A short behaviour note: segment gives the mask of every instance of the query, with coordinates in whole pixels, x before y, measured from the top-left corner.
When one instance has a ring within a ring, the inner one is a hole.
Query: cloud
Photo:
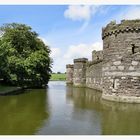
[[[102,43],[100,42],[95,42],[97,43],[89,44],[85,44],[73,45],[69,47],[65,55],[64,54],[64,59],[71,59],[72,60],[76,58],[87,57],[85,58],[91,59],[92,55],[92,51],[94,50],[98,50],[96,51],[101,50],[102,50],[103,46],[102,48]]]
[[[74,5],[70,5],[66,11],[64,12],[64,16],[67,18],[74,20],[88,20],[90,18],[91,14],[90,6],[84,6],[76,5],[72,6]]]
[[[94,15],[95,15],[98,10],[100,6],[96,6],[84,5],[70,5],[68,8],[64,13],[64,15],[65,17],[70,19],[74,21],[79,20],[77,21],[86,20],[90,20],[90,18]]]
[[[59,48],[51,48],[51,54],[50,55],[53,59],[57,58],[61,56],[61,52]]]
[[[71,64],[73,63],[73,59],[77,58],[81,58],[84,57],[89,59],[90,61],[92,57],[92,51],[95,50],[102,50],[102,43],[100,42],[95,42],[97,43],[89,44],[84,44],[74,45],[70,45],[66,51],[67,52],[65,52],[59,48],[51,48],[52,53],[51,56],[53,59],[53,66],[52,71],[55,72],[65,72],[66,70],[66,66],[67,64]]]
[[[92,51],[95,50],[102,50],[102,42],[97,42],[90,44],[86,44],[70,45],[68,46],[67,50],[64,51],[64,50],[58,47],[51,47],[52,45],[47,42],[45,38],[41,37],[39,38],[42,39],[46,45],[49,45],[51,50],[51,54],[50,55],[53,60],[52,71],[55,72],[65,72],[66,70],[66,66],[67,64],[71,64],[73,63],[73,59],[78,58],[84,57],[89,59],[90,61],[92,57]]]
[[[78,33],[80,33],[84,31],[89,24],[92,17],[94,17],[96,13],[100,14],[104,14],[107,13],[108,9],[103,6],[97,5],[70,5],[64,12],[64,17],[70,19],[74,21],[83,21],[85,22],[81,24],[83,25],[79,28]]]
[[[65,65],[62,64],[64,64],[63,53],[62,52],[64,51],[59,48],[55,47],[50,47],[51,51],[50,57],[53,59],[52,71],[55,72],[65,72]]]
[[[89,21],[85,21],[83,25],[79,28],[78,32],[79,34],[84,31],[89,24]]]
[[[134,7],[130,7],[126,10],[125,10],[119,14],[118,18],[121,20],[122,19],[140,19],[140,6],[132,6]]]

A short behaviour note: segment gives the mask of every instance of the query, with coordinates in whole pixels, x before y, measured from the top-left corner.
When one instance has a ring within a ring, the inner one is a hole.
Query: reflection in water
[[[140,106],[139,104],[135,104],[119,103],[112,102],[102,101],[103,106],[102,124],[102,134],[119,135],[139,135],[140,133]]]
[[[85,126],[87,129],[87,134],[92,134],[97,135],[101,134],[101,113],[99,112],[100,108],[99,104],[101,93],[98,91],[87,88],[78,88],[70,86],[67,86],[67,92],[66,96],[67,100],[72,101],[73,101],[73,119],[76,119],[77,117],[77,121],[80,121],[82,123],[86,123],[85,124],[84,128]],[[81,129],[82,132],[82,128],[78,128]],[[87,123],[84,122],[89,122]]]
[[[43,124],[43,121],[49,117],[49,112],[46,112],[48,106],[46,102],[47,98],[46,90],[41,90],[43,89],[39,90],[36,90],[26,91],[25,94],[18,95],[12,96],[0,96],[0,134],[4,134],[2,135],[8,134],[12,135],[13,134],[17,135],[20,134],[35,134],[38,130]]]
[[[10,96],[0,96],[0,134],[13,134],[17,135],[20,134],[25,135],[23,134],[54,135],[94,135],[107,134],[107,135],[114,134],[112,135],[121,134],[140,134],[140,104],[135,104],[119,103],[106,101],[101,99],[101,93],[95,90],[87,88],[77,88],[70,86],[66,86],[64,82],[60,82],[49,82],[49,85],[47,89],[41,89],[29,90],[25,92],[25,94]]]
[[[75,107],[79,107],[83,109],[93,109],[98,111],[99,110],[100,110],[101,105],[100,107],[101,92],[99,92],[99,91],[87,88],[78,88],[70,86],[67,86],[67,99],[69,99],[73,100],[74,105]]]
[[[111,134],[115,135],[120,134],[118,135],[128,134],[132,135],[136,134],[140,134],[140,110],[140,106],[139,104],[135,104],[119,103],[106,101],[101,99],[101,93],[95,90],[90,89],[86,88],[75,88],[71,86],[67,86],[67,99],[73,101],[74,107],[75,108],[80,108],[83,110],[91,109],[95,111],[97,112],[95,113],[100,113],[100,117],[99,121],[101,121],[101,134],[105,134],[109,135]]]

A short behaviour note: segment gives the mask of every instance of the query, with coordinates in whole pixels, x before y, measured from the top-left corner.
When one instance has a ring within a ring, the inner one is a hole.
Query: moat
[[[24,94],[8,96],[0,96],[0,134],[3,135],[13,134],[16,135],[34,135],[32,134],[41,135],[118,135],[129,135],[140,134],[140,104],[133,104],[112,102],[106,101],[101,99],[101,93],[95,90],[87,88],[75,88],[71,86],[66,86],[66,83],[58,81],[57,82],[51,81],[53,82],[49,82],[48,88],[44,89],[40,89],[28,90]]]

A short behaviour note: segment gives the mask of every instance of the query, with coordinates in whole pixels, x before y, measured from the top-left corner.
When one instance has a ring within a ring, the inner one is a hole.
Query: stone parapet
[[[98,60],[90,61],[87,62],[87,67],[89,67],[96,64],[103,62],[103,58],[102,60]]]
[[[74,68],[74,65],[72,64],[68,64],[67,63],[66,68]]]
[[[116,35],[120,33],[124,33],[127,32],[125,33],[132,32],[140,32],[140,19],[136,20],[122,20],[120,24],[116,24],[116,22],[114,21],[110,22],[105,28],[102,28],[102,39],[106,38],[107,36]]]
[[[79,59],[74,59],[74,63],[79,63],[80,62],[85,63],[89,60],[86,58],[77,58]]]

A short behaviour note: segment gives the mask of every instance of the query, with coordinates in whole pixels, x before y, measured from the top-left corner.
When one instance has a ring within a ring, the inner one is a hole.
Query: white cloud
[[[76,58],[87,57],[85,58],[91,59],[92,55],[92,51],[94,50],[98,50],[96,51],[101,50],[102,50],[102,43],[100,42],[95,42],[97,43],[89,44],[85,44],[73,45],[69,47],[65,55],[64,56],[65,59],[71,59],[72,60]]]
[[[102,43],[100,42],[95,42],[97,43],[89,44],[85,44],[73,45],[69,46],[66,52],[65,52],[62,50],[58,48],[51,48],[52,52],[52,55],[51,55],[53,59],[53,69],[52,67],[53,72],[59,72],[57,71],[64,72],[66,71],[66,66],[67,64],[71,64],[73,63],[73,59],[77,58],[81,58],[84,57],[89,59],[90,61],[92,57],[92,51],[95,50],[102,50]]]
[[[67,50],[65,51],[57,47],[51,47],[52,45],[48,43],[47,42],[45,38],[40,37],[40,39],[42,39],[46,45],[50,45],[51,53],[50,55],[53,60],[52,71],[55,72],[65,72],[66,70],[66,66],[67,64],[71,64],[73,63],[73,59],[77,58],[81,58],[84,57],[89,59],[90,61],[92,57],[92,51],[95,50],[102,50],[102,44],[101,42],[97,42],[90,44],[84,44],[72,45],[68,46]]]
[[[65,17],[75,21],[76,20],[80,20],[78,21],[83,20],[90,20],[91,16],[93,16],[98,10],[100,6],[96,6],[86,5],[70,5],[66,11],[65,10],[64,15]]]
[[[61,52],[59,48],[50,48],[51,50],[51,54],[50,55],[53,59],[57,58],[61,56]]]
[[[47,40],[45,37],[39,37],[45,44],[49,46],[51,51],[50,56],[53,60],[52,70],[53,72],[64,71],[64,69],[61,62],[63,61],[62,58],[62,52],[60,48],[56,47],[52,47],[52,46]]]
[[[47,39],[43,37],[38,37],[46,44],[44,45],[48,45],[49,46],[51,50],[51,52],[50,56],[54,59],[61,56],[61,52],[59,48],[54,47],[50,47],[53,46],[51,45],[50,44],[47,40]]]
[[[126,10],[125,10],[119,14],[118,18],[121,20],[122,19],[140,19],[140,7],[136,6],[132,6],[134,7],[131,7]]]
[[[64,12],[64,16],[67,18],[74,20],[88,20],[90,18],[91,14],[90,6],[84,6],[76,5],[72,6],[74,5],[70,5],[66,11]]]
[[[85,21],[83,25],[82,25],[78,31],[78,33],[80,33],[84,31],[89,24],[89,21]]]

